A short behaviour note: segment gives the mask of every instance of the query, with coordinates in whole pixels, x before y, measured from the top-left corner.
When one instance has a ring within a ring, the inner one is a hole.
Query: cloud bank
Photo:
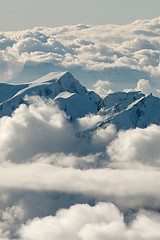
[[[0,70],[1,82],[6,81],[16,81],[21,82],[34,80],[52,71],[63,71],[67,70],[71,72],[86,85],[90,87],[98,80],[105,80],[111,82],[113,90],[135,87],[139,79],[145,79],[150,81],[153,86],[156,85],[160,75],[159,59],[160,51],[160,46],[159,17],[151,20],[136,21],[131,24],[122,26],[116,25],[93,26],[87,25],[83,25],[67,26],[55,28],[50,28],[42,27],[15,32],[3,32],[0,36],[0,60],[1,66]],[[102,86],[102,82],[98,83]]]
[[[29,222],[21,228],[20,233],[23,240],[34,240],[38,239],[40,240],[45,238],[46,240],[55,239],[59,240],[66,239],[70,239],[85,240],[90,239],[97,240],[97,239],[101,240],[108,239],[113,240],[117,239],[130,240],[140,239],[141,240],[145,239],[154,240],[159,238],[160,234],[158,227],[160,218],[155,213],[142,211],[138,213],[134,221],[128,226],[125,224],[123,215],[119,211],[113,204],[107,203],[100,203],[93,207],[86,205],[76,205],[67,210],[60,210],[55,217],[49,216],[41,219],[37,218]]]
[[[113,125],[87,133],[91,126],[101,119],[93,115],[78,119],[75,123],[70,122],[67,116],[57,106],[53,101],[40,99],[39,97],[31,97],[29,106],[21,105],[11,117],[4,117],[0,119],[0,150],[1,154],[0,169],[0,220],[1,238],[6,240],[17,239],[25,240],[44,239],[67,239],[86,239],[90,238],[97,239],[117,239],[117,235],[124,239],[158,239],[160,235],[159,230],[159,203],[160,195],[158,189],[160,188],[159,155],[159,141],[160,127],[155,125],[150,126],[144,129],[133,129],[117,132]],[[90,120],[91,125],[87,124]]]

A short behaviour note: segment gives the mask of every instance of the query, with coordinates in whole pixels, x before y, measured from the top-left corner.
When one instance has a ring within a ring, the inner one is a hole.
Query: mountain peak
[[[156,97],[151,94],[148,95],[143,97],[136,101],[123,111],[113,116],[109,121],[116,125],[118,129],[126,129],[139,127],[140,128],[145,128],[151,124],[155,124],[160,125],[160,116],[159,112],[160,106],[160,98]]]
[[[45,82],[56,81],[60,80],[62,78],[66,78],[66,77],[74,79],[73,75],[69,72],[67,71],[65,72],[51,72],[44,76],[36,80],[29,83],[31,85],[35,85],[45,83]]]
[[[67,92],[76,94],[80,96],[87,95],[88,92],[86,88],[80,84],[80,82],[74,78],[72,74],[69,72],[51,72],[43,77],[27,84],[14,85],[10,85],[6,84],[5,86],[2,86],[2,90],[3,94],[4,95],[0,97],[0,116],[9,115],[11,115],[14,110],[22,103],[24,103],[24,99],[26,95],[31,96],[35,95],[38,96],[48,99],[48,98],[55,99],[56,96],[63,92]],[[6,95],[9,97],[6,97],[8,98],[2,97]],[[0,91],[1,93],[1,88]]]
[[[62,92],[64,91],[73,92],[81,94],[87,93],[87,89],[83,86],[81,85],[79,81],[74,78],[74,77],[70,72],[66,71],[67,72],[52,72],[33,82],[30,82],[29,85],[31,87],[41,86],[46,85],[57,84],[59,88],[60,88]]]

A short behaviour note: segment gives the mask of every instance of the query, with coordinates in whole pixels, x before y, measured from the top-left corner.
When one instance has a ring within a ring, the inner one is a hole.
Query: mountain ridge
[[[104,98],[101,98],[98,94],[93,91],[89,91],[77,80],[74,77],[70,72],[51,72],[43,77],[32,82],[23,84],[8,84],[0,83],[0,117],[6,116],[11,116],[15,109],[19,107],[20,104],[27,104],[27,100],[25,100],[25,96],[39,96],[46,99],[51,99],[56,102],[63,111],[72,119],[78,119],[90,114],[100,115],[104,120],[96,124],[94,128],[105,127],[109,124],[114,124],[118,130],[123,129],[135,128],[137,127],[144,128],[151,124],[155,124],[160,125],[160,98],[153,96],[152,94],[146,95],[139,91],[131,92],[116,92],[109,94]]]

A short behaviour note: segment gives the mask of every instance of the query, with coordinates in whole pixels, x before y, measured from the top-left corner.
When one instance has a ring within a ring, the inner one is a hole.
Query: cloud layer
[[[160,18],[150,20],[136,21],[131,24],[122,26],[115,25],[97,26],[83,25],[67,26],[55,28],[33,28],[35,29],[16,32],[5,32],[0,34],[0,60],[1,66],[0,70],[1,82],[10,80],[21,81],[31,81],[49,72],[65,70],[71,71],[77,78],[83,81],[86,85],[91,87],[92,84],[99,80],[107,80],[113,84],[112,89],[120,89],[134,87],[139,79],[146,79],[151,81],[151,84],[156,84],[160,74],[159,62],[160,48],[160,35],[159,26]],[[103,82],[99,82],[101,86]]]
[[[90,127],[101,119],[93,115],[78,119],[75,123],[70,122],[67,116],[50,100],[45,101],[37,97],[31,97],[29,106],[21,105],[11,117],[4,117],[0,119],[0,150],[1,154],[0,171],[0,220],[1,238],[6,240],[17,239],[28,240],[41,239],[63,239],[67,233],[68,239],[86,239],[90,238],[97,239],[117,239],[118,235],[125,239],[158,239],[160,235],[158,228],[159,222],[159,203],[160,195],[158,189],[160,188],[159,155],[159,141],[160,127],[155,125],[150,126],[145,129],[134,129],[117,132],[112,124],[107,127],[89,132]],[[57,209],[66,208],[66,210],[61,210],[56,214]],[[139,209],[147,209],[150,211],[143,210]]]

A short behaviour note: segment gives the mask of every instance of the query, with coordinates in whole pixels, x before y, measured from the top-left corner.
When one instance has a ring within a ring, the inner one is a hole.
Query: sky
[[[101,25],[113,23],[114,24],[125,24],[130,23],[137,19],[149,19],[154,18],[159,16],[160,2],[159,0],[120,0],[93,0],[80,0],[82,1],[74,0],[44,0],[46,1],[40,0],[16,0],[12,1],[8,0],[0,0],[1,9],[0,12],[0,31],[17,30],[22,30],[28,28],[32,28],[36,26],[48,26],[52,27],[57,26],[77,24],[81,23]]]

